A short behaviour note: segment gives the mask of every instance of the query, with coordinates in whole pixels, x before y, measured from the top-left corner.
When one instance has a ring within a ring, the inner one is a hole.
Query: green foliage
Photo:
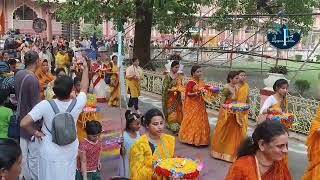
[[[302,95],[303,95],[306,90],[310,89],[311,82],[310,84],[310,82],[306,80],[299,79],[295,81],[294,85],[297,91]]]
[[[103,29],[102,25],[98,25],[98,26],[91,24],[84,24],[84,25],[81,30],[80,33],[81,36],[84,37],[88,37],[93,36],[94,33],[96,33],[96,36],[99,38],[103,37]]]
[[[79,18],[83,18],[86,23],[99,24],[104,20],[112,20],[117,26],[120,22],[122,23],[131,21],[134,22],[141,21],[145,17],[140,17],[136,18],[136,11],[141,10],[146,2],[153,4],[152,8],[153,16],[153,26],[162,32],[168,33],[173,32],[178,27],[181,31],[186,30],[191,27],[195,26],[197,18],[194,16],[199,10],[200,6],[210,5],[213,4],[214,0],[66,0],[66,3],[61,3],[56,12],[57,16],[67,22],[74,22],[79,20]],[[38,0],[38,2],[42,2],[46,0]]]
[[[218,0],[215,5],[218,7],[216,12],[211,19],[211,21],[217,29],[221,30],[226,29],[231,29],[231,25],[235,25],[236,29],[239,27],[250,26],[258,26],[258,18],[245,17],[241,17],[234,19],[233,17],[229,17],[226,15],[235,14],[241,14],[239,15],[248,14],[277,14],[282,11],[285,14],[291,14],[312,13],[315,7],[319,1],[317,0],[274,0],[270,1],[262,0]],[[296,16],[284,17],[284,22],[288,22],[290,28],[295,29],[303,33],[307,33],[312,28],[313,22],[313,18],[310,14],[309,16]],[[266,25],[271,28],[271,22],[275,22],[276,18],[269,17],[263,20],[270,23]]]
[[[286,66],[274,66],[276,67],[271,67],[269,71],[269,73],[275,73],[287,75],[288,71]]]

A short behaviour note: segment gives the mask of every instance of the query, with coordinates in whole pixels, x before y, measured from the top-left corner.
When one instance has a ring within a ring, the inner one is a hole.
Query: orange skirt
[[[205,104],[203,100],[198,97],[186,97],[186,98],[183,109],[184,114],[179,133],[179,138],[180,142],[195,145],[195,146],[208,145],[210,140],[210,128],[208,120],[208,113],[207,115]]]
[[[220,106],[219,112],[218,121],[213,134],[211,145],[211,156],[218,159],[224,160],[229,162],[233,162],[236,158],[238,148],[243,140],[246,136],[246,131],[247,127],[245,122],[241,125],[239,125],[236,118],[236,114],[229,114],[225,108],[221,107]]]

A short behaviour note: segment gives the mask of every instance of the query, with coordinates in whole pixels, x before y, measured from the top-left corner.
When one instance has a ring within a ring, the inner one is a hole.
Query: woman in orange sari
[[[180,142],[195,145],[195,146],[208,145],[210,138],[210,128],[208,120],[208,115],[206,111],[206,107],[205,102],[201,96],[201,91],[200,93],[201,88],[205,86],[204,81],[200,79],[201,75],[201,67],[197,65],[192,67],[191,72],[192,79],[188,81],[185,87],[186,88],[184,105],[183,106],[183,110],[184,114],[179,133],[179,138]]]
[[[183,79],[182,75],[178,74],[179,68],[179,61],[174,60],[171,64],[171,68],[170,72],[166,75],[163,82],[162,91],[162,106],[166,121],[166,125],[168,129],[175,133],[178,133],[180,128],[180,123],[181,125],[183,115],[182,114],[182,96],[181,98],[182,80]]]
[[[45,99],[45,97],[44,93],[47,87],[48,83],[50,83],[54,78],[52,74],[50,73],[49,68],[48,62],[46,59],[42,61],[41,60],[39,69],[35,73],[38,78],[39,82],[40,90],[40,95],[41,99]]]
[[[224,108],[222,105],[227,102],[237,101],[238,88],[239,78],[239,71],[231,71],[228,75],[227,80],[227,84],[223,87],[222,93],[221,106],[219,110],[219,114],[217,124],[214,130],[211,145],[211,156],[215,158],[230,162],[234,161],[236,157],[236,153],[239,146],[242,141],[246,136],[247,128],[247,112],[239,112],[233,113],[229,112],[229,109]]]
[[[308,148],[307,153],[308,151],[308,157],[309,163],[307,169],[307,170],[302,178],[302,180],[311,180],[316,179],[320,177],[320,148],[319,150],[320,144],[320,105],[317,110],[316,114],[312,122],[308,137],[306,143],[306,144]]]
[[[264,121],[256,127],[252,135],[252,137],[248,137],[242,144],[239,149],[237,159],[231,166],[225,179],[226,180],[291,180],[291,176],[287,165],[283,159],[285,155],[288,151],[288,131],[280,122],[276,121]]]
[[[112,56],[112,61],[110,63],[111,71],[107,73],[112,74],[110,80],[110,84],[109,84],[111,92],[110,91],[110,96],[108,104],[111,106],[113,106],[118,107],[119,105],[120,88],[119,85],[119,76],[118,72],[117,61],[118,57],[116,55]]]

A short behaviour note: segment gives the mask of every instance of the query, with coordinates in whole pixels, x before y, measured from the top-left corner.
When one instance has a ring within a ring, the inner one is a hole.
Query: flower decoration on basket
[[[176,157],[174,158],[160,159],[154,162],[153,164],[156,174],[175,179],[192,179],[197,177],[202,169],[203,169],[203,163],[198,160],[194,160],[191,158]]]
[[[202,97],[206,103],[211,104],[213,99],[217,97],[220,91],[220,87],[218,86],[206,84],[205,86],[201,87],[199,91],[200,91]]]
[[[223,103],[223,107],[227,109],[229,109],[235,111],[245,111],[249,109],[251,107],[247,104],[242,102],[232,101],[234,102],[227,101],[224,105]]]
[[[82,111],[81,116],[80,122],[82,123],[83,127],[85,127],[86,122],[92,120],[99,120],[99,114],[100,108],[95,104],[97,104],[97,100],[95,95],[93,94],[87,94],[87,101],[85,106]]]
[[[282,113],[273,112],[272,115],[273,113],[273,118],[272,116],[271,120],[281,121],[280,122],[288,128],[289,128],[293,125],[296,120],[296,116],[294,114],[290,113],[284,113],[280,114]]]

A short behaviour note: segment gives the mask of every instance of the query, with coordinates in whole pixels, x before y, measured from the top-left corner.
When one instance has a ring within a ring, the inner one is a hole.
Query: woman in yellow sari
[[[249,101],[249,86],[247,82],[246,81],[246,72],[242,70],[240,70],[239,73],[239,81],[238,86],[239,88],[237,96],[237,101],[240,102],[247,103],[248,105]]]
[[[130,149],[129,154],[130,179],[135,180],[164,180],[168,178],[163,177],[156,174],[152,164],[157,160],[160,159],[172,158],[174,154],[175,142],[174,137],[163,133],[162,132],[164,128],[164,120],[163,115],[160,110],[156,109],[150,109],[145,115],[143,120],[143,124],[147,130],[146,134],[139,137],[135,142]]]
[[[208,145],[210,138],[210,128],[208,119],[208,115],[206,111],[206,106],[204,101],[201,95],[201,88],[205,86],[204,81],[200,79],[201,75],[201,67],[197,65],[192,67],[191,71],[192,79],[188,81],[185,87],[186,88],[185,99],[183,109],[184,114],[179,133],[179,138],[180,142],[195,145],[195,146]]]
[[[182,85],[183,76],[178,74],[179,68],[179,61],[174,60],[171,64],[171,68],[170,72],[166,75],[165,76],[163,83],[162,90],[162,105],[164,114],[166,121],[166,125],[168,129],[175,133],[178,133],[180,128],[180,123],[181,125],[183,115],[182,114],[182,101],[181,92],[183,88]]]
[[[230,166],[228,173],[225,180],[291,180],[291,176],[287,165],[283,159],[285,155],[288,151],[288,132],[286,128],[279,122],[275,121],[265,121],[257,126],[252,135],[252,137],[248,137],[242,144],[239,149],[238,154],[237,160]]]
[[[312,122],[308,137],[306,143],[306,144],[308,148],[307,153],[308,151],[308,157],[309,163],[307,169],[307,170],[302,178],[302,180],[311,180],[316,179],[320,177],[320,129],[320,105],[317,110],[316,114]]]
[[[45,93],[44,93],[47,87],[48,83],[52,81],[54,79],[52,74],[50,73],[49,68],[48,61],[45,59],[40,62],[40,66],[36,72],[37,73],[35,73],[38,78],[39,82],[40,90],[40,96],[42,100],[45,99]]]
[[[112,74],[110,78],[110,84],[109,84],[111,92],[110,91],[110,96],[108,104],[111,106],[113,106],[118,107],[119,105],[120,88],[119,83],[119,76],[118,72],[117,61],[118,57],[115,55],[113,56],[112,57],[112,61],[110,63],[110,69],[111,67],[109,74]]]
[[[246,72],[242,70],[240,70],[239,73],[239,81],[238,86],[239,88],[237,94],[237,102],[242,102],[248,104],[249,104],[249,86],[247,82],[246,81]],[[247,133],[248,121],[248,115],[249,111],[248,111],[244,114],[243,113],[244,119],[243,123],[244,129]]]
[[[140,110],[139,112],[138,100],[139,102],[138,98],[140,95],[140,86],[141,80],[143,77],[143,72],[141,67],[139,67],[139,59],[137,58],[133,58],[132,61],[132,65],[127,68],[126,71],[126,79],[127,91],[130,96],[128,104],[128,108],[130,108],[130,110],[133,106],[137,114],[141,114]]]
[[[262,119],[264,120],[271,120],[273,114],[278,113],[287,113],[288,111],[288,104],[286,96],[288,92],[289,84],[287,80],[283,79],[280,79],[276,81],[273,86],[273,89],[275,93],[267,98],[263,104],[263,105],[260,110],[260,114],[265,116],[267,117]]]
[[[227,80],[227,84],[223,87],[222,93],[221,106],[219,110],[219,114],[217,124],[214,130],[211,145],[211,157],[215,158],[230,162],[232,162],[236,159],[237,150],[240,144],[246,136],[247,128],[246,123],[247,125],[246,112],[242,112],[230,113],[229,110],[223,107],[223,104],[227,102],[237,101],[238,86],[239,80],[239,71],[231,71],[228,75]]]

